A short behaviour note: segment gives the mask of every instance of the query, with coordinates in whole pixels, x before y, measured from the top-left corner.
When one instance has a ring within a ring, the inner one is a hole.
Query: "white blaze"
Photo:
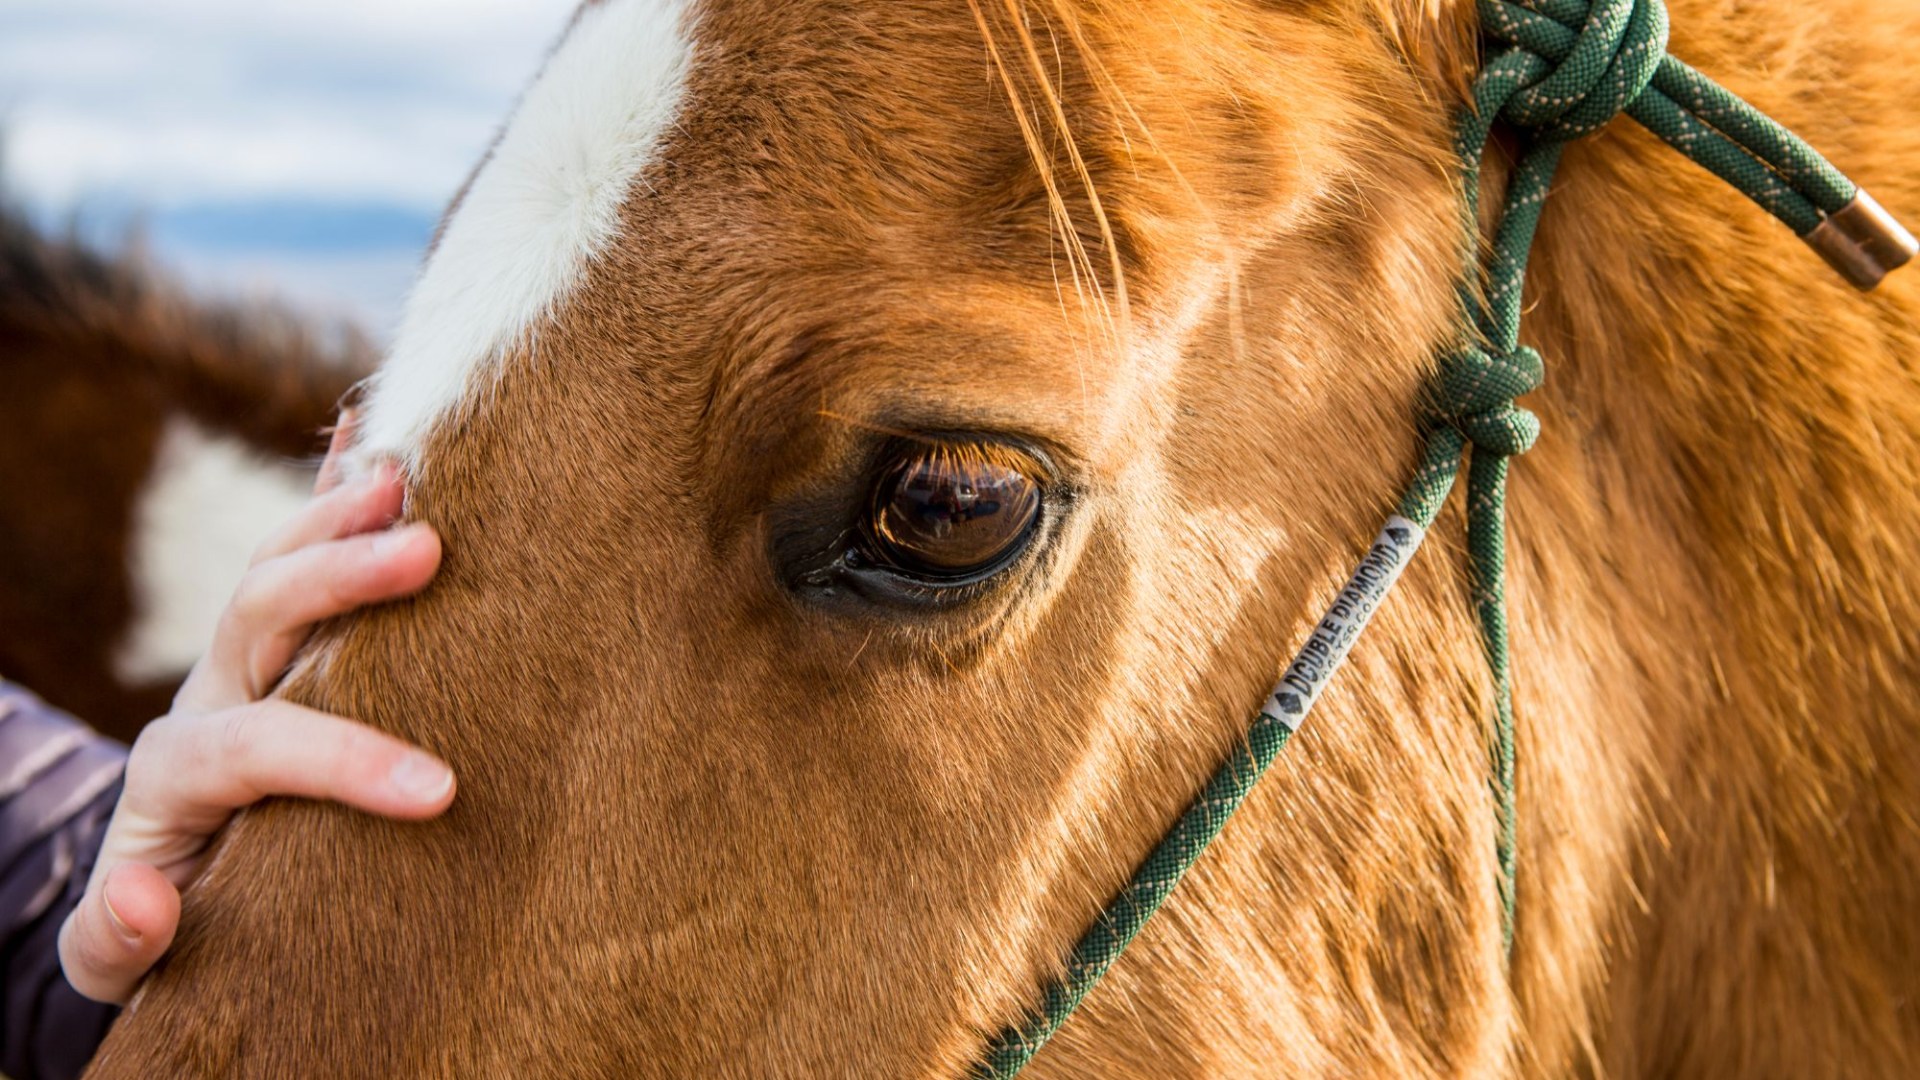
[[[505,352],[528,337],[578,282],[590,261],[614,239],[621,205],[675,119],[691,57],[686,11],[691,0],[606,0],[586,8],[524,97],[446,228],[411,295],[392,349],[373,381],[358,446],[364,453],[397,455],[415,465],[426,436],[436,423],[489,385]]]

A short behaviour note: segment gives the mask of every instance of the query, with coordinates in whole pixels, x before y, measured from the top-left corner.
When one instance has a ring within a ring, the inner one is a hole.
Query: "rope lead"
[[[1461,131],[1463,156],[1476,170],[1487,130],[1496,118],[1529,135],[1536,144],[1563,142],[1598,130],[1623,112],[1691,159],[1728,182],[1787,225],[1860,290],[1867,290],[1920,252],[1913,235],[1808,144],[1695,69],[1666,53],[1669,21],[1662,0],[1476,0],[1484,36],[1506,48],[1487,63],[1476,86],[1477,115],[1467,117]]]
[[[1078,942],[1061,981],[1046,989],[1041,1011],[1000,1033],[972,1073],[982,1080],[1005,1080],[1017,1074],[1061,1026],[1203,852],[1297,728],[1441,510],[1468,456],[1468,572],[1496,699],[1489,756],[1495,815],[1496,889],[1504,949],[1510,958],[1515,936],[1518,888],[1515,742],[1505,584],[1505,496],[1509,459],[1531,447],[1539,433],[1539,420],[1513,400],[1540,387],[1545,373],[1539,353],[1518,343],[1522,289],[1530,249],[1563,147],[1625,113],[1781,219],[1863,290],[1915,256],[1913,236],[1807,144],[1690,67],[1667,55],[1668,18],[1661,0],[1477,0],[1484,37],[1498,50],[1483,65],[1460,123],[1456,147],[1462,163],[1464,265],[1475,266],[1480,170],[1496,120],[1519,130],[1524,147],[1510,178],[1480,293],[1470,268],[1462,280],[1463,339],[1441,358],[1427,398],[1429,429],[1421,460],[1394,516],[1248,730],[1248,735]]]

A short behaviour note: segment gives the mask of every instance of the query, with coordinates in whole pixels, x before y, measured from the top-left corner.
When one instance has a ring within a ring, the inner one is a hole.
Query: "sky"
[[[157,259],[203,293],[279,297],[323,317],[351,316],[379,339],[389,337],[438,214],[481,155],[568,18],[577,0],[0,0],[0,184],[38,219],[53,226],[76,222],[85,235],[119,241],[134,228]]]

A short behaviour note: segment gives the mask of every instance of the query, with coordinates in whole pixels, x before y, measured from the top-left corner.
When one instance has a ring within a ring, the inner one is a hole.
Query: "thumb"
[[[155,867],[127,862],[94,879],[84,898],[62,927],[58,949],[68,981],[84,996],[100,1002],[124,1004],[139,981],[170,946],[179,922],[180,893]]]

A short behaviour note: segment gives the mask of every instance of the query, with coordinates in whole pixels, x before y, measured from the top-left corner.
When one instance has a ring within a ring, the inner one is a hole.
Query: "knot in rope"
[[[1500,109],[1500,118],[1546,142],[1564,142],[1592,133],[1632,106],[1652,81],[1666,54],[1669,24],[1663,0],[1477,0],[1484,31],[1534,59],[1521,86]]]
[[[1538,351],[1524,345],[1497,355],[1477,346],[1464,346],[1442,359],[1432,392],[1431,414],[1450,425],[1477,448],[1499,456],[1521,455],[1531,448],[1540,433],[1540,422],[1532,412],[1515,404],[1514,399],[1539,388],[1544,382],[1544,364]]]

